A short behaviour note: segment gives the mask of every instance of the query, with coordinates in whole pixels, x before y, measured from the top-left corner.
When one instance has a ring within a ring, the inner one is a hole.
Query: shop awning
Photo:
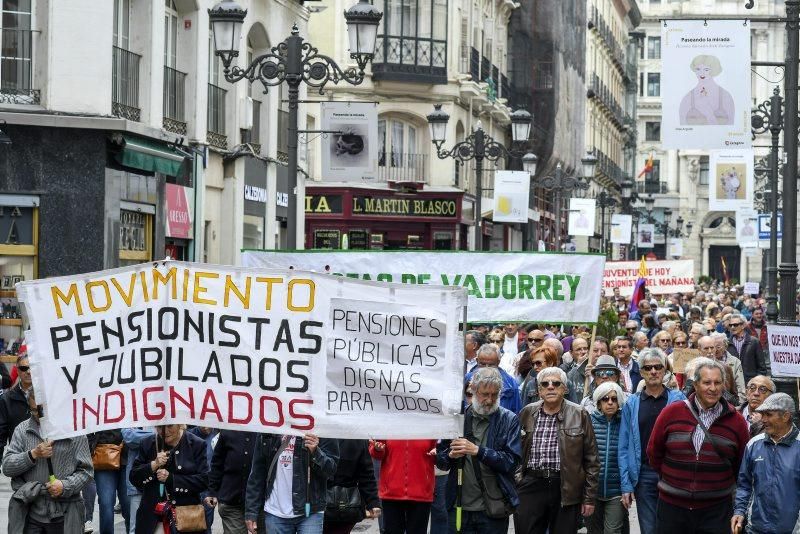
[[[124,135],[123,139],[122,150],[115,155],[117,162],[124,166],[151,172],[157,172],[171,176],[177,176],[185,159],[184,155],[179,153],[165,143],[152,140]]]

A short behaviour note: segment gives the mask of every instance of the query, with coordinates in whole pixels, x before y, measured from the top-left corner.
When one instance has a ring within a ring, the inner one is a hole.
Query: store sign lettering
[[[121,210],[120,241],[120,250],[133,251],[146,251],[146,215],[142,213],[125,210]]]
[[[267,199],[267,189],[251,185],[244,185],[244,196],[246,200],[248,200],[262,203],[266,203]]]
[[[287,207],[288,209],[289,201],[289,197],[288,193],[282,192],[277,192],[276,203],[277,206],[282,207]]]
[[[353,214],[360,215],[418,216],[441,217],[455,217],[457,213],[457,205],[455,200],[447,199],[400,199],[384,197],[353,197]]]
[[[33,208],[21,208],[17,206],[0,206],[0,236],[4,236],[3,244],[10,245],[25,245],[33,243]]]
[[[312,195],[307,195],[305,198],[305,213],[322,214],[342,213],[342,196]]]

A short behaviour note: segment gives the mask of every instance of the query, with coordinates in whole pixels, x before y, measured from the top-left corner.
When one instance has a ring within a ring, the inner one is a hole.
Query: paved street
[[[6,531],[8,520],[8,504],[11,493],[10,486],[10,481],[8,477],[0,474],[0,532]],[[376,521],[366,520],[355,527],[354,532],[369,534],[378,534],[379,530]],[[121,515],[117,514],[115,517],[115,534],[125,534],[124,525]],[[634,507],[631,514],[631,534],[639,534],[638,524],[636,520],[636,512]],[[221,521],[217,518],[214,523],[212,530],[213,534],[221,534],[222,530]],[[94,521],[95,533],[99,532],[98,527],[98,514],[96,508],[95,513]],[[509,533],[515,532],[512,524],[509,529]]]

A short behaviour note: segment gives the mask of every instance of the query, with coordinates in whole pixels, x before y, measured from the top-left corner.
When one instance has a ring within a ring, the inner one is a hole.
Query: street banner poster
[[[677,258],[683,255],[683,240],[680,238],[669,238],[669,256]]]
[[[629,245],[631,241],[632,229],[632,216],[624,214],[613,214],[611,220],[611,224],[610,239],[612,243]]]
[[[709,209],[715,211],[733,211],[741,209],[752,209],[754,196],[753,171],[753,150],[724,150],[724,151],[710,151],[709,179]]]
[[[495,171],[493,222],[527,223],[528,217],[528,208],[531,178],[530,173],[523,171]]]
[[[637,236],[637,246],[640,248],[654,248],[655,224],[641,223],[638,225]]]
[[[758,213],[751,207],[740,208],[736,212],[736,238],[738,243],[741,248],[757,247],[758,243]]]
[[[694,260],[682,260],[652,261],[648,260],[646,264],[647,274],[645,278],[645,286],[652,294],[659,295],[675,293],[693,293],[695,289],[694,266]],[[630,297],[633,293],[634,287],[639,276],[640,261],[606,262],[603,278],[603,288],[607,294],[611,294],[614,288],[619,288],[621,296]]]
[[[167,225],[165,235],[172,238],[192,239],[193,235],[193,189],[174,184],[165,183],[166,195],[166,200],[165,205]]]
[[[767,325],[771,375],[774,377],[789,377],[800,378],[800,327],[795,326]]]
[[[701,356],[699,349],[685,348],[681,348],[679,349],[675,349],[672,354],[672,371],[675,373],[685,373],[687,364],[696,358]]]
[[[669,149],[719,149],[748,148],[752,147],[750,122],[751,94],[751,28],[748,20],[665,20],[662,26],[662,65],[660,78],[647,78],[647,95],[663,97],[663,110],[662,122],[663,147]]]
[[[376,180],[379,152],[382,147],[378,146],[378,140],[383,138],[378,136],[377,105],[372,103],[353,103],[343,101],[323,102],[321,106],[321,129],[329,133],[322,137],[321,164],[322,181],[355,182],[372,182]],[[403,154],[398,157],[408,157]]]
[[[573,254],[529,252],[409,251],[261,251],[243,250],[241,261],[243,265],[259,269],[266,268],[299,269],[333,274],[337,277],[420,285],[464,286],[468,294],[467,321],[472,322],[511,322],[596,323],[599,312],[599,301],[605,257],[601,254]]]
[[[759,241],[767,241],[767,247],[770,240],[771,229],[772,225],[771,220],[772,215],[769,213],[760,213],[758,216],[758,237]],[[780,242],[782,238],[782,213],[777,213],[777,238]]]
[[[568,235],[573,236],[593,236],[595,232],[595,223],[596,201],[593,199],[588,199],[570,198],[569,207],[568,230]]]
[[[116,428],[174,424],[189,424],[235,430],[301,435],[308,432],[331,438],[365,439],[376,436],[401,439],[458,437],[463,431],[459,421],[463,376],[463,337],[458,330],[467,300],[464,288],[427,285],[386,284],[293,270],[250,269],[170,261],[162,261],[94,273],[19,283],[16,289],[31,325],[26,338],[37,401],[44,407],[43,435],[56,439]]]
[[[745,282],[743,292],[752,296],[757,296],[760,292],[760,287],[758,282]]]

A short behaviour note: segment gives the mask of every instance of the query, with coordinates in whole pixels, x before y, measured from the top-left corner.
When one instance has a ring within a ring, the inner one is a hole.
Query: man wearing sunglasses
[[[594,513],[600,469],[594,432],[588,413],[579,406],[565,399],[567,376],[561,368],[549,367],[539,372],[537,379],[541,400],[526,406],[520,413],[523,440],[522,451],[521,478],[518,483],[520,505],[514,515],[514,531],[519,534],[530,534],[547,531],[551,534],[573,534],[577,531],[579,514],[588,517]]]
[[[0,397],[0,458],[2,458],[4,448],[11,438],[16,427],[30,417],[27,398],[26,396],[32,385],[32,381],[27,354],[21,354],[17,358],[18,383],[12,388],[4,392]],[[6,367],[3,363],[0,367]]]
[[[656,520],[656,510],[658,499],[658,474],[650,467],[646,451],[647,445],[658,415],[668,405],[685,399],[683,392],[666,389],[663,384],[666,369],[666,356],[659,348],[649,348],[640,351],[638,362],[645,386],[641,392],[631,395],[623,407],[619,443],[619,459],[623,504],[627,509],[636,499],[639,525],[641,533],[655,533],[657,529]]]
[[[596,360],[595,367],[591,370],[592,380],[589,388],[581,402],[581,406],[590,414],[597,411],[596,403],[593,398],[594,391],[602,384],[608,382],[620,383],[620,371],[613,356],[603,355]]]
[[[748,330],[747,322],[743,315],[736,313],[732,313],[729,320],[728,325],[730,336],[730,342],[727,348],[727,352],[736,357],[741,361],[745,381],[748,381],[755,376],[761,374],[766,374],[766,367],[763,354],[759,340],[751,336]]]

